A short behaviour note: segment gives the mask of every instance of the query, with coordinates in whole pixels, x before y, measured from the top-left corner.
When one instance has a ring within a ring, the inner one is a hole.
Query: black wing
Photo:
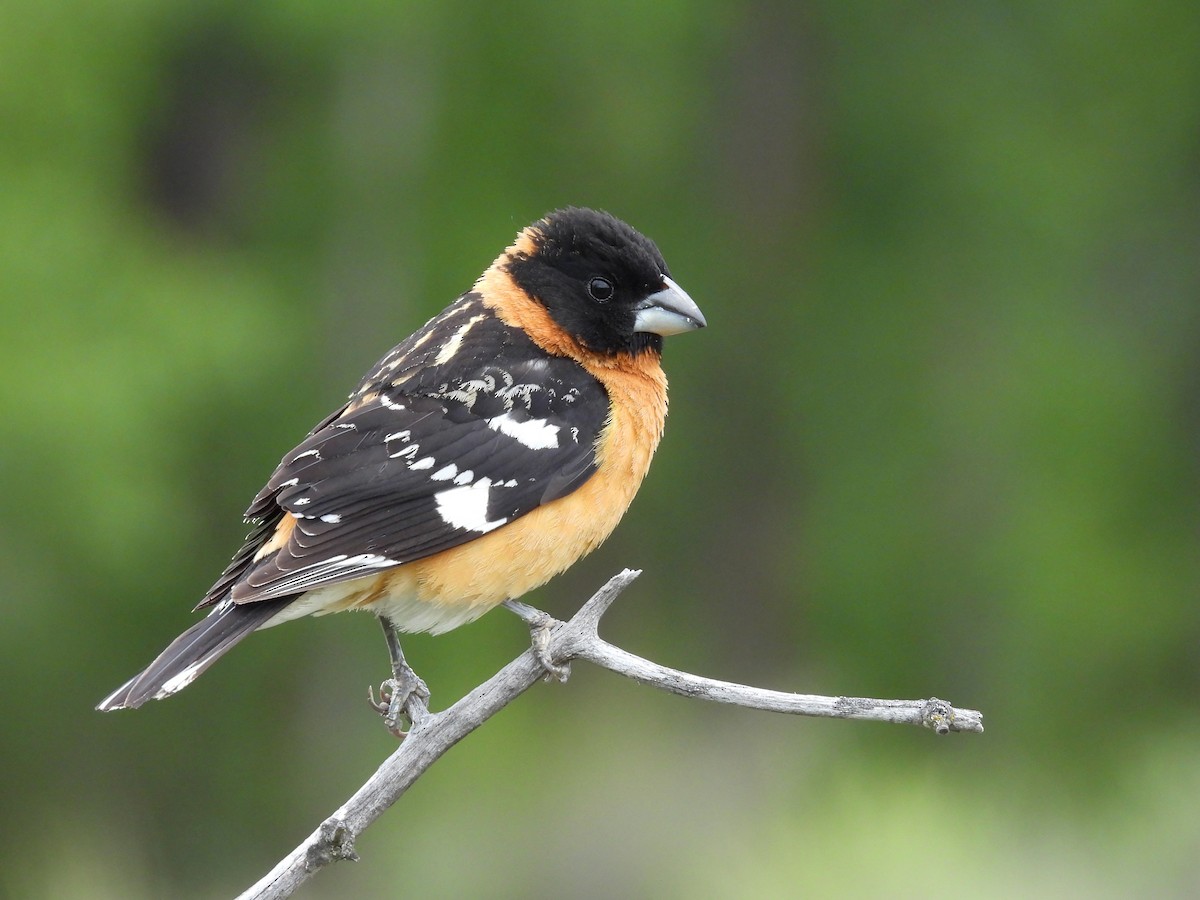
[[[476,538],[578,488],[595,470],[595,443],[608,415],[608,398],[601,384],[572,360],[547,355],[520,331],[505,325],[469,294],[386,356],[361,383],[348,405],[318,426],[303,443],[285,457],[246,514],[259,523],[242,550],[201,604],[208,605],[228,596],[240,603],[283,597],[422,558]],[[296,516],[296,525],[283,547],[256,560],[255,555],[283,523],[285,510]]]

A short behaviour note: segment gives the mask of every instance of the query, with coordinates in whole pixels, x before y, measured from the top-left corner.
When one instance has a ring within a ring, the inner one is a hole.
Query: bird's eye
[[[608,300],[612,297],[614,290],[612,283],[608,280],[602,277],[594,277],[588,282],[587,289],[591,298],[599,302],[603,302]]]

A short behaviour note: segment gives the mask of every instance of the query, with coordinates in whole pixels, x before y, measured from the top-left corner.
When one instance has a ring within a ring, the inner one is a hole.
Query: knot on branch
[[[947,702],[936,698],[930,698],[922,704],[920,715],[920,724],[940,735],[952,732],[983,732],[982,718],[977,712],[970,710],[960,711]]]
[[[318,839],[306,850],[305,867],[308,872],[314,872],[335,861],[341,860],[358,861],[359,858],[354,849],[355,834],[344,822],[336,818],[329,818],[320,826]]]

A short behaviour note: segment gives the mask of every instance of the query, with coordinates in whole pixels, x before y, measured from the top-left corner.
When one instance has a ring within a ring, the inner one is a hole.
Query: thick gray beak
[[[705,327],[706,321],[698,306],[680,286],[667,276],[663,276],[664,288],[650,295],[637,305],[634,326],[635,332],[644,332],[667,336],[678,334]]]

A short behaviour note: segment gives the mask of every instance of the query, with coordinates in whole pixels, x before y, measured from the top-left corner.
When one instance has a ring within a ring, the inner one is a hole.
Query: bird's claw
[[[544,677],[546,681],[553,679],[565,683],[569,678],[571,671],[570,662],[562,663],[555,662],[550,651],[550,640],[552,636],[555,620],[547,614],[544,620],[536,622],[530,624],[531,649],[535,657],[547,672]]]
[[[555,627],[560,623],[547,613],[519,601],[511,599],[504,601],[503,605],[518,616],[529,627],[531,642],[531,652],[545,670],[545,680],[556,679],[561,682],[567,682],[571,670],[569,663],[556,663],[550,650],[550,643]]]
[[[379,700],[376,699],[373,688],[368,687],[368,701],[370,706],[383,717],[384,723],[390,732],[399,739],[404,739],[409,732],[401,727],[401,721],[406,719],[410,728],[418,723],[427,713],[426,704],[430,697],[430,692],[425,682],[410,669],[382,682],[379,687]]]

